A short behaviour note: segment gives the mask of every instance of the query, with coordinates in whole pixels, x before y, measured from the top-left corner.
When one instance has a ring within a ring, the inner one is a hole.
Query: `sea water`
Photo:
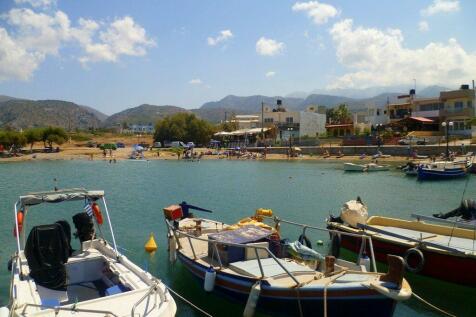
[[[241,316],[245,305],[228,298],[204,292],[202,287],[178,261],[175,265],[169,264],[168,258],[166,233],[162,210],[164,206],[184,202],[213,210],[213,214],[195,213],[229,223],[253,214],[257,208],[269,208],[280,217],[302,223],[325,227],[325,218],[331,213],[338,214],[342,203],[358,196],[368,205],[370,215],[382,215],[409,218],[412,212],[428,215],[437,212],[445,212],[458,206],[466,186],[465,198],[476,198],[476,179],[473,175],[466,179],[435,182],[420,182],[396,170],[371,173],[345,173],[341,164],[331,163],[271,161],[239,161],[217,160],[190,162],[172,160],[168,161],[135,162],[123,161],[113,164],[103,161],[46,161],[0,164],[0,306],[7,305],[10,275],[7,269],[7,262],[15,247],[13,235],[13,206],[18,196],[33,191],[51,190],[56,186],[60,188],[84,187],[88,189],[101,189],[105,191],[117,242],[123,252],[136,263],[164,281],[176,291],[215,316]],[[437,281],[428,278],[411,277],[410,282],[415,292],[437,305],[460,316],[476,315],[476,308],[466,300],[476,297],[475,289]],[[31,207],[26,218],[27,231],[34,224],[44,224],[63,218],[71,221],[72,215],[83,210],[83,202],[71,202],[64,204],[53,204]],[[413,299],[397,305],[395,316],[438,316],[425,306]],[[307,231],[314,248],[323,253],[327,251],[328,236]],[[152,256],[145,253],[143,247],[150,233],[154,233],[159,250]],[[178,316],[201,316],[178,299]],[[292,239],[297,239],[301,232],[282,224],[282,231]],[[323,247],[316,244],[318,239],[325,241]],[[104,228],[106,236],[110,237],[110,233]]]

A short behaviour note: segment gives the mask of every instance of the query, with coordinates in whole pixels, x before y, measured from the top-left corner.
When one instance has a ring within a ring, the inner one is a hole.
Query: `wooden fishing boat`
[[[111,222],[103,191],[90,191],[83,189],[72,189],[47,192],[30,193],[19,197],[14,209],[14,228],[17,250],[8,264],[12,274],[9,306],[0,308],[1,316],[60,316],[122,316],[126,314],[134,316],[165,317],[175,316],[176,304],[165,284],[136,265],[119,252]],[[79,250],[73,251],[71,243],[71,227],[65,219],[53,223],[33,226],[26,239],[26,219],[34,205],[79,201],[84,211],[74,215],[73,220],[76,230],[75,234],[79,239]],[[112,239],[112,245],[104,239],[102,232],[107,230]],[[102,203],[104,210],[104,219],[97,203]],[[103,222],[107,222],[107,226],[102,227]]]
[[[469,161],[458,162],[448,161],[442,161],[438,162],[435,162],[418,165],[417,175],[419,180],[435,180],[450,179],[462,177],[466,176],[472,167],[472,163]]]
[[[306,230],[329,230],[295,223],[277,218],[263,217],[263,210],[258,209],[254,216],[244,219],[232,226],[213,220],[194,217],[189,211],[190,205],[181,204],[164,208],[165,219],[169,230],[169,250],[171,259],[177,258],[203,284],[206,291],[218,291],[246,303],[244,316],[252,316],[256,306],[260,309],[296,316],[349,316],[392,316],[397,301],[408,299],[412,294],[410,286],[403,277],[403,258],[390,256],[391,265],[390,274],[377,273],[374,259],[360,253],[358,262],[351,262],[336,258],[330,255],[324,256],[298,242],[283,245],[279,232],[280,225],[289,225],[301,227],[303,232],[299,240],[310,246],[305,234]],[[264,223],[266,219],[273,219],[274,227]],[[369,239],[358,234],[357,239]],[[270,210],[264,210],[266,215],[270,216]],[[373,271],[369,269],[373,262]]]
[[[364,172],[381,171],[385,171],[389,170],[389,166],[387,165],[379,165],[374,163],[362,164],[348,163],[344,163],[344,171],[353,171]]]
[[[372,238],[375,256],[378,261],[385,262],[388,253],[399,255],[404,258],[407,271],[451,282],[472,286],[476,286],[476,260],[475,241],[476,233],[474,228],[440,219],[414,215],[418,219],[412,221],[387,217],[375,216],[368,218],[366,222],[357,224],[358,229],[345,223],[339,218],[331,217],[327,223],[329,229],[337,230],[341,232],[359,234],[366,234]],[[334,236],[333,245],[337,248],[341,247],[358,253],[362,245],[361,240],[349,235]],[[438,221],[442,224],[429,223],[422,220]],[[333,252],[338,253],[338,249]]]

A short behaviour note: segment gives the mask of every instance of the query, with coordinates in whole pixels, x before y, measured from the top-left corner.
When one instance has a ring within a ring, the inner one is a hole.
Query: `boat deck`
[[[475,239],[471,239],[444,235],[423,231],[390,226],[373,225],[372,227],[390,232],[396,234],[407,237],[433,243],[442,245],[442,246],[454,248],[462,252],[468,253],[472,253],[476,255],[476,231],[475,234]],[[393,237],[391,238],[400,242],[409,242],[410,240],[395,238]],[[379,237],[388,237],[387,235],[380,233],[375,233],[374,236]],[[416,244],[415,242],[412,243]]]

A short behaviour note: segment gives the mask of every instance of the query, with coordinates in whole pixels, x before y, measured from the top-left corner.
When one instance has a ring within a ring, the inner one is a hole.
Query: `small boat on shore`
[[[387,254],[391,253],[404,257],[406,269],[410,272],[446,281],[474,287],[476,283],[476,272],[475,227],[441,219],[417,215],[413,215],[418,220],[408,220],[378,216],[374,216],[356,223],[349,224],[342,216],[337,217],[330,217],[327,222],[327,228],[345,233],[364,234],[372,238],[376,260],[385,263]],[[341,247],[354,252],[361,252],[361,248],[367,248],[356,236],[343,235],[337,237],[333,243],[337,248]],[[440,222],[436,224],[430,222]]]
[[[203,285],[205,292],[218,291],[246,303],[243,316],[252,316],[256,307],[260,309],[296,316],[392,316],[397,301],[408,299],[412,293],[410,286],[403,277],[403,258],[389,255],[390,269],[388,274],[377,273],[372,254],[368,257],[362,252],[356,262],[345,261],[330,255],[323,255],[312,249],[305,231],[320,230],[333,235],[334,231],[284,220],[272,216],[272,210],[258,209],[254,216],[243,219],[232,225],[228,225],[223,222],[195,217],[189,211],[189,206],[182,204],[164,208],[165,220],[169,230],[169,249],[171,259],[178,258],[182,263]],[[288,225],[301,228],[302,233],[298,241],[292,242],[283,239],[280,234],[281,225]],[[356,239],[368,239],[359,234]],[[369,268],[373,262],[373,271]]]
[[[363,172],[382,171],[386,171],[390,170],[388,165],[379,165],[374,163],[362,164],[348,163],[344,163],[344,171],[354,171]]]
[[[125,316],[123,315],[158,317],[173,317],[176,312],[176,304],[165,284],[133,263],[125,256],[119,253],[103,191],[91,191],[83,189],[68,189],[55,191],[30,193],[20,197],[14,206],[14,232],[17,250],[9,262],[9,269],[11,273],[10,298],[8,307],[1,307],[2,315],[6,312],[8,316]],[[71,217],[76,230],[75,235],[79,240],[79,249],[73,251],[71,241],[71,227],[66,219],[51,223],[32,226],[26,238],[26,219],[31,213],[34,206],[42,204],[50,205],[65,202],[65,207],[71,207],[71,202],[80,202],[79,210],[84,210]],[[112,237],[112,244],[106,241],[103,235],[103,231]],[[104,206],[104,218],[99,206],[99,202]],[[109,225],[101,227],[105,221]]]
[[[472,162],[467,160],[463,161],[440,161],[420,164],[418,167],[417,174],[419,180],[438,180],[458,178],[467,176],[472,166]]]

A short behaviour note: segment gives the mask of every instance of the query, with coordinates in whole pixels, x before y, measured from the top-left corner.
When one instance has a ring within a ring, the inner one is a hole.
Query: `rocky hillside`
[[[127,109],[117,113],[110,116],[104,121],[103,125],[106,127],[111,127],[122,123],[133,124],[141,123],[144,124],[150,123],[154,123],[158,120],[166,116],[181,112],[185,112],[189,111],[181,107],[171,106],[160,106],[154,105],[144,104],[137,107]]]
[[[101,121],[95,113],[82,106],[69,102],[58,100],[40,100],[36,101],[17,99],[10,99],[0,103],[0,127],[27,128],[33,127],[58,126],[68,129],[82,129],[97,128],[101,125]]]

